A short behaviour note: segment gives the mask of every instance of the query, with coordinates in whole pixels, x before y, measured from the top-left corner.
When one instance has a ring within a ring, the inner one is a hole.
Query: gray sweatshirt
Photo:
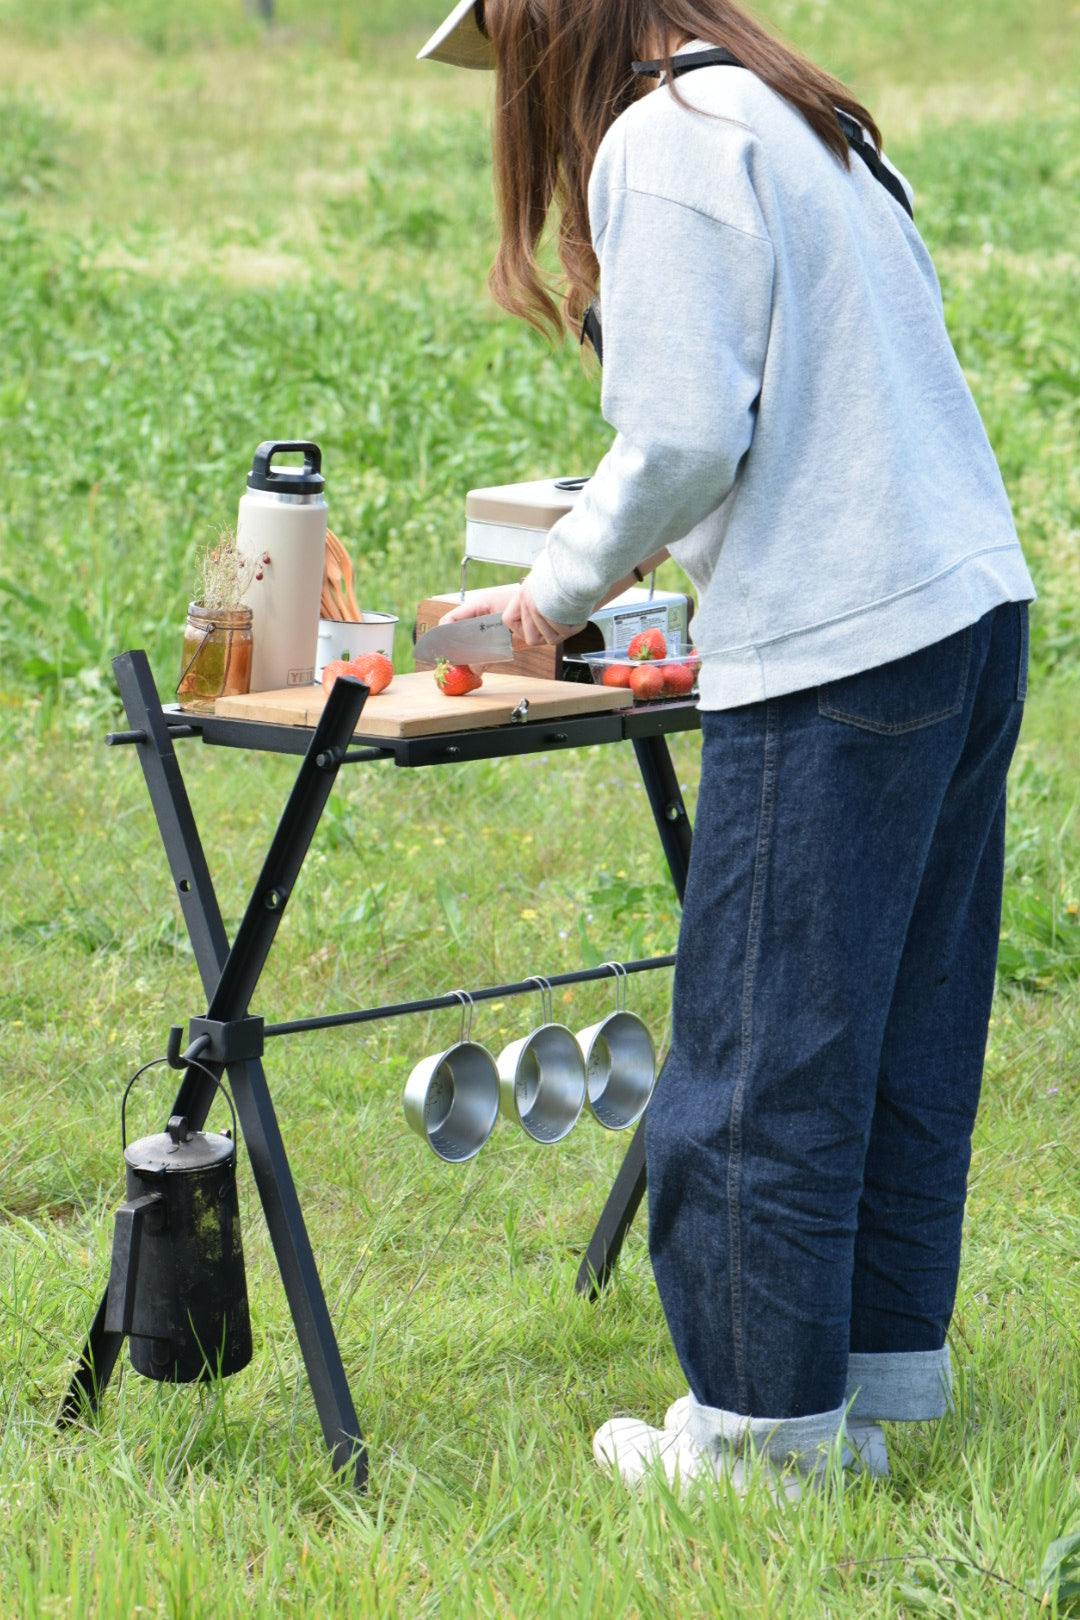
[[[1034,597],[996,461],[945,329],[940,291],[930,258],[911,220],[856,155],[846,171],[789,105],[746,70],[716,65],[678,79],[679,94],[707,117],[680,106],[666,86],[643,98],[617,120],[601,144],[589,186],[590,219],[601,272],[604,338],[602,409],[617,436],[572,511],[555,525],[528,579],[539,611],[556,623],[581,623],[617,580],[666,545],[700,594],[693,636],[702,658],[701,705],[725,708],[802,689],[901,657],[963,628],[1003,601]]]

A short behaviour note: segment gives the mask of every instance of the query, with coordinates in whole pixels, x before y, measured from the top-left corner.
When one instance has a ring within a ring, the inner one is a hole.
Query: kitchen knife
[[[431,662],[443,659],[459,664],[486,664],[511,661],[513,654],[511,633],[498,613],[438,625],[420,636],[414,645],[414,656],[418,661]]]

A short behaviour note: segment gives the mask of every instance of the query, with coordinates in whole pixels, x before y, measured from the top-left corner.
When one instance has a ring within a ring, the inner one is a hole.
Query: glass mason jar
[[[182,672],[176,691],[183,708],[200,712],[213,712],[215,701],[222,697],[246,694],[250,686],[253,641],[252,630],[252,609],[248,606],[213,610],[194,602],[189,605],[183,641]]]

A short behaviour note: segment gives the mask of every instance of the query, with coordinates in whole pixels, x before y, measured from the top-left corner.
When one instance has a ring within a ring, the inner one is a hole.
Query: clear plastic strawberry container
[[[653,660],[631,659],[626,651],[616,652],[606,650],[601,652],[566,655],[565,662],[585,666],[595,684],[630,688],[636,703],[674,700],[693,696],[697,693],[700,658],[696,652],[676,653]]]

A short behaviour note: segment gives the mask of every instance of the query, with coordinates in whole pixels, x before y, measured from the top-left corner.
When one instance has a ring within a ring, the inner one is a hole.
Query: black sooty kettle
[[[236,1181],[236,1118],[231,1099],[221,1086],[233,1115],[233,1136],[193,1130],[185,1116],[171,1116],[164,1132],[126,1144],[127,1086],[121,1113],[127,1200],[117,1212],[105,1317],[105,1332],[128,1334],[130,1359],[138,1374],[158,1381],[191,1382],[236,1373],[250,1361],[252,1348]]]

